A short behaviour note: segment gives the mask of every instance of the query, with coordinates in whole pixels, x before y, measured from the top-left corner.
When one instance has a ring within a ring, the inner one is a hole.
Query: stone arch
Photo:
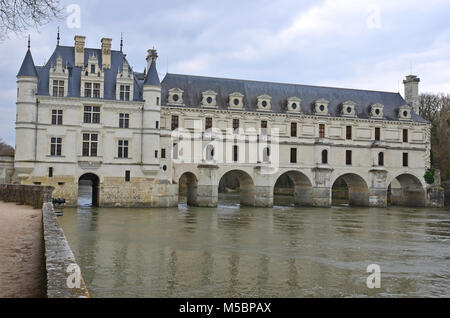
[[[335,185],[342,179],[345,183],[348,190],[348,202],[350,206],[360,206],[364,207],[369,206],[369,189],[368,184],[365,179],[361,176],[355,173],[344,173],[339,176],[333,181],[332,186],[332,190]]]
[[[100,178],[96,174],[90,173],[85,173],[79,177],[78,182],[78,205],[87,205],[97,207],[99,207],[99,192]],[[90,201],[83,199],[83,194],[86,198],[90,196]]]
[[[301,172],[296,170],[294,170],[285,172],[278,176],[273,187],[274,193],[281,179],[288,177],[287,178],[292,182],[294,190],[293,192],[294,200],[294,204],[297,206],[313,206],[312,197],[312,183],[308,177],[308,176]]]
[[[197,176],[191,172],[185,172],[179,177],[178,188],[178,192],[179,202],[186,202],[190,206],[197,206],[197,198],[198,180]]]
[[[426,200],[426,192],[423,184],[420,179],[416,176],[410,173],[402,173],[391,180],[388,187],[388,200],[390,204],[395,205],[417,207],[424,207]]]
[[[256,198],[255,185],[253,178],[246,172],[242,170],[231,170],[222,174],[219,180],[219,188],[222,183],[227,176],[232,178],[236,178],[239,183],[240,200],[240,204],[246,206],[255,206],[256,202]]]

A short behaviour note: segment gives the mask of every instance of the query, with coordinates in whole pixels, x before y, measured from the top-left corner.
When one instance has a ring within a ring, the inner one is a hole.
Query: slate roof
[[[248,80],[230,79],[174,74],[167,74],[161,84],[163,105],[167,105],[168,95],[168,89],[179,88],[183,90],[183,103],[190,107],[202,107],[202,93],[210,89],[217,93],[217,103],[219,109],[228,109],[229,93],[238,92],[244,95],[244,110],[257,111],[257,97],[266,94],[272,97],[271,104],[271,111],[277,113],[286,113],[287,100],[292,97],[297,97],[301,99],[302,114],[312,115],[314,102],[322,98],[329,101],[329,115],[339,117],[343,102],[352,101],[356,103],[355,107],[358,118],[370,118],[370,106],[376,103],[384,104],[384,120],[398,120],[397,111],[399,107],[408,104],[399,93],[327,87],[254,81]],[[412,111],[412,121],[427,123],[424,119]]]
[[[18,74],[16,75],[19,76],[30,76],[37,77],[38,75],[32,56],[30,49],[28,49]]]
[[[148,85],[159,86],[161,85],[157,71],[155,62],[152,62],[150,66],[150,68],[145,79],[144,84],[144,85]]]
[[[63,60],[62,66],[68,66],[69,70],[68,97],[80,97],[81,73],[81,67],[75,67],[74,47],[64,46],[57,46],[55,50],[45,66],[39,67],[36,69],[39,77],[38,92],[39,95],[49,95],[49,72],[52,65],[56,65],[56,60],[60,55]],[[104,70],[104,99],[115,100],[116,98],[116,81],[117,73],[122,70],[123,64],[126,59],[125,55],[122,52],[111,50],[111,68],[107,70]],[[133,100],[138,101],[142,101],[142,81],[139,80],[135,73],[134,78],[134,84]],[[100,49],[85,48],[84,64],[87,65],[89,57],[94,54],[98,57],[98,61],[100,66],[102,65],[102,54]]]

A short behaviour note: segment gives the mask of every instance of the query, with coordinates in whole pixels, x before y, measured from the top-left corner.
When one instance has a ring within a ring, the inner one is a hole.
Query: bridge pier
[[[311,206],[318,207],[331,207],[332,199],[332,194],[331,187],[315,187],[311,189],[312,194],[311,198],[312,198],[311,202]]]
[[[387,192],[386,188],[370,188],[369,191],[369,207],[387,207]]]

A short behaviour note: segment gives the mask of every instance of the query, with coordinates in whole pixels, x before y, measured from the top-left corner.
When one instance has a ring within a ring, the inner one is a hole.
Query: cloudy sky
[[[63,1],[63,5],[71,10],[66,19],[48,24],[37,31],[30,31],[32,40],[32,52],[36,65],[43,65],[55,49],[57,25],[61,28],[61,45],[73,45],[74,35],[87,35],[87,47],[100,47],[100,38],[113,37],[113,49],[119,49],[120,33],[124,32],[124,52],[135,70],[144,71],[146,50],[154,46],[159,51],[158,70],[162,79],[166,72],[175,73],[258,80],[403,92],[402,79],[411,72],[421,77],[421,92],[450,92],[450,0],[415,1],[411,0],[380,1],[370,0],[258,0],[238,0],[216,1],[212,0],[116,1]],[[0,138],[14,146],[14,131],[16,88],[16,76],[27,48],[26,36],[11,35],[9,39],[0,43]],[[80,25],[77,25],[76,11],[77,5],[80,10]]]

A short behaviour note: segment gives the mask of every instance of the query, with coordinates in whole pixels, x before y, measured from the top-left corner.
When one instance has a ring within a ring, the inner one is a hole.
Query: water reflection
[[[450,211],[402,208],[366,209],[339,207],[328,209],[301,208],[276,206],[272,209],[244,208],[222,201],[217,209],[192,208],[182,205],[177,209],[99,209],[89,208],[67,209],[59,220],[80,265],[91,295],[95,297],[338,297],[361,296],[450,296],[450,238]],[[382,272],[382,289],[370,290],[366,287],[367,265],[380,264]]]

